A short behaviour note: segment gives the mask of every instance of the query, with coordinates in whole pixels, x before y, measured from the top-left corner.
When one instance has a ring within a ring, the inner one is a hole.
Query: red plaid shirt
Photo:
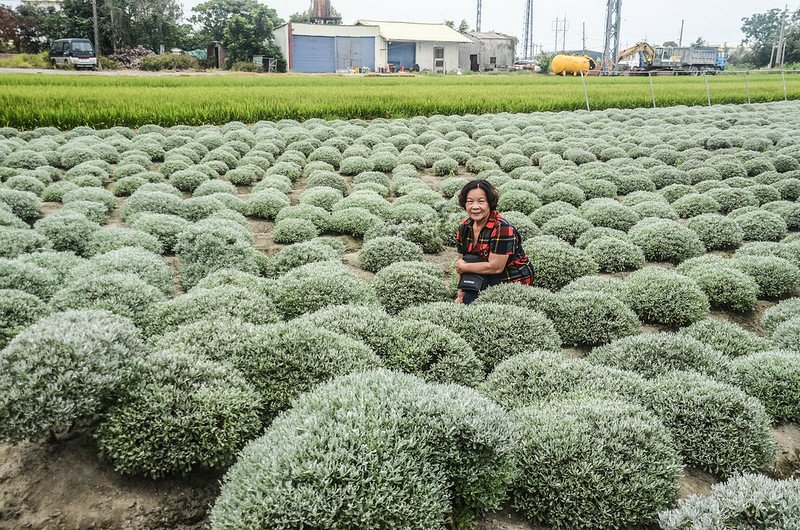
[[[490,253],[500,255],[510,255],[504,270],[501,273],[487,276],[488,282],[491,286],[498,283],[513,282],[531,284],[534,272],[529,260],[523,249],[520,235],[515,228],[498,213],[493,210],[490,214],[486,224],[481,231],[476,242],[473,237],[473,227],[474,221],[469,217],[460,223],[456,235],[457,247],[459,254],[477,254],[487,261]]]

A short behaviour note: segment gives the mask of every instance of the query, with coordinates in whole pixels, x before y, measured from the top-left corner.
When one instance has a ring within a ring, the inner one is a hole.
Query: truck
[[[645,42],[640,42],[634,46],[622,51],[617,58],[615,69],[619,71],[642,72],[670,72],[697,75],[708,73],[713,74],[723,70],[726,65],[726,56],[724,52],[715,47],[653,47]]]

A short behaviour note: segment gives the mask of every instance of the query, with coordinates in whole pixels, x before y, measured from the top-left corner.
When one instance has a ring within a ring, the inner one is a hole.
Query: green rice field
[[[324,118],[329,119],[403,118],[421,115],[462,115],[507,112],[556,111],[586,109],[586,103],[580,78],[507,75],[479,76],[359,77],[282,75],[274,76],[189,76],[151,77],[21,74],[0,74],[0,125],[27,129],[42,126],[53,126],[64,129],[82,125],[105,127],[116,125],[137,126],[150,123],[165,126],[177,125],[223,124],[232,121],[254,122],[264,120]],[[652,103],[650,84],[646,77],[588,77],[586,81],[591,109],[650,107]],[[658,106],[707,105],[706,83],[703,77],[653,77],[653,89]],[[744,75],[709,76],[708,81],[712,104],[747,103],[748,97]],[[748,77],[751,102],[765,102],[785,99],[781,75],[753,74]],[[787,99],[800,99],[800,74],[787,74]]]

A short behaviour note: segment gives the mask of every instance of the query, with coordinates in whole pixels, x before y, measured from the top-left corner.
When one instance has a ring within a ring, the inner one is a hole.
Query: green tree
[[[666,48],[673,48],[678,47],[678,43],[674,41],[665,41],[662,46]]]
[[[462,20],[458,28],[458,31],[464,33],[470,31],[470,27],[468,23],[465,19],[462,19]]]
[[[783,16],[783,10],[775,8],[762,13],[758,13],[742,19],[743,24],[741,28],[744,37],[742,44],[750,46],[752,51],[743,57],[743,61],[752,63],[759,67],[768,65],[773,53],[773,48],[779,37]],[[790,14],[787,23],[785,35],[786,39],[786,51],[785,62],[793,62],[800,61],[800,10]]]
[[[225,34],[226,26],[233,17],[238,15],[246,19],[255,16],[262,11],[267,14],[272,23],[272,28],[283,24],[283,20],[279,18],[275,10],[254,0],[208,0],[191,9],[195,13],[189,20],[199,28],[198,34],[209,43],[214,41],[223,42],[227,48],[229,43],[225,43]],[[270,29],[268,39],[272,37],[272,29]],[[242,22],[238,22],[236,26],[241,26]],[[236,34],[239,27],[233,30]]]
[[[696,48],[704,47],[708,45],[707,41],[701,37],[698,37],[691,45],[691,47]]]
[[[453,29],[455,29],[455,22],[452,20],[445,20],[443,24]]]
[[[310,23],[310,11],[302,11],[293,14],[289,17],[289,21],[293,23]]]

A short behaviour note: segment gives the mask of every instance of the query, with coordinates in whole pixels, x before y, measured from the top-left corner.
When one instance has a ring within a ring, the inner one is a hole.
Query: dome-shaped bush
[[[712,530],[718,528],[735,528],[744,524],[749,528],[791,528],[800,517],[800,481],[794,479],[783,481],[778,481],[759,474],[746,474],[732,477],[725,483],[712,485],[710,496],[693,495],[682,501],[678,508],[664,512],[660,516],[659,521],[661,530],[678,530],[689,528],[696,530]]]
[[[54,250],[63,251],[72,251],[79,255],[85,255],[88,243],[93,233],[102,229],[98,223],[91,221],[81,214],[73,212],[59,212],[37,221],[34,226],[36,231],[51,241]]]
[[[446,302],[439,302],[409,307],[400,314],[401,318],[432,322],[443,326],[458,334],[468,342],[481,360],[487,372],[492,370],[498,363],[520,351],[542,350],[547,351],[560,351],[561,341],[552,322],[542,314],[525,308],[486,303],[465,306]],[[464,322],[484,322],[489,320],[493,322],[492,326],[479,328],[464,326]],[[502,314],[504,318],[498,319],[492,315]]]
[[[374,167],[372,162],[366,158],[359,156],[350,156],[341,160],[339,169],[341,174],[344,175],[353,176],[366,171],[372,171]]]
[[[513,189],[509,189],[501,191],[498,203],[497,209],[502,212],[509,211],[517,211],[527,215],[530,214],[543,205],[536,195],[528,191]]]
[[[472,303],[477,304],[489,303],[521,307],[548,314],[553,310],[553,306],[555,302],[555,296],[551,291],[514,282],[507,282],[491,286],[482,292],[477,300]]]
[[[213,179],[204,182],[195,189],[193,195],[194,197],[205,196],[220,193],[225,193],[233,195],[237,194],[236,186],[229,182],[217,179]]]
[[[580,214],[595,226],[611,228],[623,231],[629,230],[632,226],[638,222],[640,218],[631,208],[620,203],[612,199],[604,198],[599,198],[590,200],[582,204],[579,210]]]
[[[333,172],[327,171],[314,171],[307,180],[306,187],[308,189],[316,187],[323,187],[336,189],[346,196],[348,192],[348,184],[345,178]]]
[[[681,218],[689,218],[704,214],[710,214],[719,213],[721,209],[721,205],[710,196],[696,193],[685,195],[674,201],[671,205]]]
[[[289,244],[307,241],[316,237],[319,235],[319,231],[315,224],[310,220],[295,218],[288,218],[277,222],[274,227],[273,238],[276,243]]]
[[[431,302],[440,302],[449,299],[449,292],[440,275],[430,274],[413,262],[403,261],[398,261],[380,268],[372,282],[372,286],[380,302],[389,314],[396,314],[408,307]]]
[[[175,215],[154,213],[142,213],[137,215],[131,225],[133,229],[149,234],[155,237],[161,245],[163,252],[167,253],[172,252],[177,242],[179,234],[189,225],[189,221]]]
[[[553,235],[560,238],[568,243],[572,244],[584,233],[594,227],[590,222],[574,214],[568,214],[562,216],[556,217],[546,222],[541,228],[542,233],[546,235]]]
[[[354,237],[363,238],[366,233],[382,223],[381,218],[375,215],[365,208],[357,207],[353,207],[334,211],[331,215],[328,225],[328,230],[337,234],[347,234]]]
[[[781,324],[786,321],[800,316],[800,298],[791,298],[782,301],[766,310],[762,316],[762,324],[768,333],[772,334],[777,328]]]
[[[586,201],[586,194],[581,188],[576,185],[570,184],[564,182],[560,182],[551,186],[544,188],[541,194],[542,202],[546,204],[556,202],[564,202],[575,206],[579,206]]]
[[[121,228],[109,228],[93,232],[90,237],[86,249],[86,256],[92,256],[102,254],[125,247],[137,247],[160,255],[163,251],[162,245],[156,237],[146,232],[134,229]]]
[[[796,351],[764,351],[738,357],[732,363],[734,374],[731,381],[751,396],[757,398],[764,406],[775,423],[788,422],[797,422],[800,418],[800,353]],[[785,347],[777,339],[775,346],[779,348]],[[794,324],[796,328],[798,323],[794,319]],[[787,325],[785,322],[779,329]]]
[[[682,470],[681,461],[669,432],[653,414],[636,405],[614,400],[587,398],[582,400],[557,401],[516,411],[512,416],[520,430],[522,442],[520,448],[520,474],[512,489],[514,506],[534,522],[546,524],[554,528],[615,528],[648,523],[661,511],[675,502]]]
[[[629,242],[630,240],[626,233],[622,231],[610,228],[602,227],[595,227],[583,233],[576,241],[574,245],[578,248],[585,250],[590,243],[595,240],[606,237],[610,237]]]
[[[143,327],[147,335],[160,335],[184,325],[201,320],[220,318],[231,318],[255,324],[267,324],[276,322],[280,319],[276,314],[275,305],[270,298],[263,292],[243,287],[225,286],[208,289],[195,289],[184,295],[154,305],[143,315]]]
[[[556,291],[578,277],[598,273],[598,266],[586,253],[565,243],[538,238],[528,241],[526,250],[535,270],[534,285]]]
[[[450,520],[461,526],[473,520],[477,511],[499,507],[515,474],[511,447],[516,443],[515,428],[506,414],[488,400],[465,387],[430,385],[413,376],[383,371],[374,371],[340,378],[301,397],[290,412],[277,419],[261,438],[247,446],[236,464],[228,472],[211,515],[212,528],[256,528],[291,529],[297,525],[292,521],[306,521],[319,527],[362,529],[380,527],[419,530],[442,527]],[[378,514],[373,507],[383,506]]]
[[[294,268],[310,263],[340,259],[344,253],[344,249],[340,251],[325,243],[324,240],[317,238],[306,242],[289,245],[281,250],[276,256],[271,259],[266,267],[266,276],[278,276]]]
[[[467,342],[455,333],[437,324],[410,320],[404,320],[390,325],[390,336],[387,355],[384,359],[387,368],[417,375],[430,382],[447,383],[454,383],[467,386],[477,386],[484,378],[483,366]]]
[[[14,258],[21,254],[49,249],[51,247],[51,243],[47,237],[31,229],[16,217],[15,219],[21,223],[22,228],[15,228],[0,226],[0,258]]]
[[[747,274],[729,266],[719,266],[715,264],[708,264],[695,266],[680,272],[695,281],[708,298],[711,308],[739,312],[746,312],[755,308],[759,291],[759,287],[756,281]]]
[[[664,219],[647,218],[641,221],[631,228],[628,234],[632,242],[641,248],[647,261],[653,261],[680,262],[705,253],[705,247],[696,233],[675,221]]]
[[[79,186],[73,182],[69,181],[59,181],[47,186],[40,196],[43,201],[54,202],[62,202],[64,194],[79,188]]]
[[[782,258],[771,256],[736,256],[730,260],[730,265],[753,278],[759,286],[758,298],[783,298],[793,296],[800,287],[800,268]]]
[[[707,319],[696,322],[690,326],[681,329],[678,334],[689,336],[702,342],[714,349],[732,358],[743,356],[769,349],[770,345],[769,341],[730,322],[713,319]]]
[[[16,336],[0,354],[0,409],[5,417],[0,426],[0,438],[14,442],[26,439],[35,439],[51,432],[57,433],[69,427],[91,425],[105,410],[121,389],[121,371],[131,366],[142,348],[139,331],[129,320],[103,311],[69,311],[45,317]]]
[[[0,289],[0,350],[6,346],[15,336],[39,320],[50,312],[50,308],[36,296],[25,292],[13,289]]]
[[[600,293],[584,292],[557,294],[552,310],[548,313],[565,345],[595,346],[607,343],[619,338],[639,333],[641,326],[639,320],[634,312],[618,299]]]
[[[701,214],[690,219],[687,225],[689,229],[695,232],[708,250],[710,251],[736,248],[741,244],[744,236],[742,229],[736,221],[730,218],[717,214]]]
[[[757,210],[736,216],[735,220],[739,225],[743,232],[743,237],[745,241],[780,241],[786,234],[788,228],[784,219],[779,214],[762,210]]]
[[[129,318],[137,325],[142,325],[144,313],[153,305],[166,299],[165,295],[159,290],[133,274],[113,273],[102,275],[91,275],[78,278],[74,280],[53,295],[51,302],[52,307],[60,311],[71,309],[96,310],[105,310],[115,314]]]
[[[275,189],[269,189],[252,194],[245,204],[245,208],[247,215],[268,220],[274,220],[280,210],[290,205],[289,197]]]
[[[693,280],[676,272],[661,268],[652,267],[633,272],[625,279],[628,289],[624,295],[624,301],[630,306],[643,322],[650,322],[675,327],[685,326],[704,318],[709,313],[709,302],[707,297]]]
[[[172,281],[173,271],[160,256],[139,248],[131,247],[126,247],[96,256],[76,267],[71,269],[66,279],[67,283],[88,277],[114,273],[130,273],[135,275],[166,294],[173,294],[174,288]]]
[[[73,202],[82,201],[88,201],[97,203],[103,205],[105,211],[109,211],[116,205],[117,199],[112,193],[100,188],[82,187],[69,192],[64,195],[62,202],[66,205]]]
[[[124,203],[120,210],[120,214],[123,220],[127,222],[132,222],[139,213],[154,213],[176,215],[181,216],[183,213],[183,202],[181,198],[170,193],[154,191],[145,191],[143,186],[128,198]]]
[[[515,355],[498,364],[481,387],[483,393],[502,406],[508,409],[517,409],[544,403],[548,401],[569,398],[583,399],[587,396],[612,397],[633,401],[645,390],[646,382],[640,375],[590,363],[582,359],[567,358],[559,353],[530,351]]]
[[[240,448],[257,434],[261,426],[258,414],[260,397],[240,374],[229,366],[181,352],[165,352],[150,353],[137,367],[137,373],[120,402],[109,411],[95,434],[101,458],[109,460],[118,473],[147,476],[156,479],[169,475],[184,474],[196,468],[222,468],[233,463]]]
[[[372,306],[346,304],[348,305],[331,306],[312,313],[302,315],[295,320],[309,323],[318,328],[324,328],[339,334],[347,336],[362,342],[371,348],[384,361],[389,357],[391,348],[393,329],[396,325],[396,321],[378,307]]]
[[[724,476],[737,472],[756,471],[773,462],[775,455],[775,445],[770,425],[770,420],[762,404],[739,389],[727,384],[713,381],[701,375],[687,372],[673,372],[654,379],[644,399],[672,433],[685,464]]]
[[[350,208],[362,208],[381,218],[385,218],[388,216],[391,206],[389,202],[378,194],[367,192],[358,192],[350,195],[337,202],[333,207],[333,211],[335,212]],[[442,197],[436,196],[440,199]]]
[[[578,209],[571,204],[561,201],[557,201],[545,205],[530,214],[529,217],[537,226],[542,226],[550,220],[563,215],[578,213]]]
[[[651,378],[675,371],[694,371],[722,381],[730,380],[732,370],[729,358],[696,339],[681,334],[669,333],[659,333],[626,337],[606,345],[593,349],[588,359],[591,362],[623,370],[636,372],[646,378]]]
[[[330,306],[348,303],[356,304],[365,303],[370,304],[376,301],[374,292],[370,286],[358,278],[342,263],[334,261],[328,261],[307,264],[293,269],[279,278],[272,293],[277,308],[284,318],[289,319]]]
[[[324,230],[327,226],[330,215],[326,209],[309,204],[300,204],[292,206],[287,206],[280,210],[275,219],[276,223],[286,219],[304,219],[312,222],[320,230]]]
[[[366,241],[359,253],[360,266],[365,270],[372,272],[377,272],[392,263],[403,261],[417,261],[422,260],[423,253],[419,246],[399,237],[391,236],[379,237]]]
[[[642,219],[650,217],[653,218],[659,218],[671,220],[678,220],[678,215],[670,205],[664,202],[656,201],[644,201],[631,206],[632,210],[639,215]]]
[[[635,270],[644,266],[645,260],[645,256],[641,248],[630,242],[613,237],[602,237],[592,241],[585,246],[585,253],[598,264],[599,271],[609,273],[613,273],[628,270]]]
[[[458,162],[450,157],[445,157],[439,159],[435,161],[431,167],[435,175],[440,176],[450,176],[455,175],[458,171]]]

